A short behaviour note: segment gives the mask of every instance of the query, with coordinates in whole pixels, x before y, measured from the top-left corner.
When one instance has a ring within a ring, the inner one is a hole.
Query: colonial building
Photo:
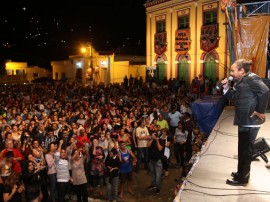
[[[8,84],[9,83],[24,83],[33,81],[35,79],[43,77],[48,77],[50,76],[50,72],[47,70],[43,68],[36,66],[28,66],[26,62],[16,62],[8,61],[5,63],[5,67],[6,75],[2,76],[0,80],[0,83]]]
[[[67,80],[71,82],[75,81],[85,86],[102,83],[106,85],[113,83],[122,83],[125,76],[141,77],[145,80],[146,69],[146,65],[145,56],[138,56],[116,55],[111,52],[98,52],[90,45],[88,45],[82,49],[82,53],[79,55],[70,56],[69,60],[63,61],[52,61],[51,63],[53,74],[53,80]]]
[[[221,1],[215,0],[149,0],[145,2],[147,24],[146,43],[147,66],[150,67],[148,71],[153,71],[153,75],[159,82],[163,81],[164,77],[171,78],[176,78],[185,80],[187,84],[191,83],[192,79],[201,74],[215,81],[217,77],[222,78],[227,76],[229,68],[229,55],[227,51],[226,28],[226,20],[224,12],[221,11]]]

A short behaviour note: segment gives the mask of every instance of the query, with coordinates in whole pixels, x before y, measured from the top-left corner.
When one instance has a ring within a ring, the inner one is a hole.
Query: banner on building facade
[[[179,54],[186,54],[190,49],[191,42],[190,37],[190,29],[186,29],[182,30],[176,30],[175,37],[175,51]]]
[[[253,64],[251,68],[251,71],[257,74],[264,79],[267,69],[267,57],[268,51],[269,36],[270,16],[251,16],[247,18],[240,18],[240,26],[238,27],[239,31],[235,31],[234,35],[236,59],[244,58],[250,60],[252,60]]]
[[[201,27],[200,47],[201,49],[206,52],[210,52],[216,48],[218,47],[219,43],[219,28],[218,24],[214,24],[212,25],[206,25]]]
[[[166,50],[167,47],[166,32],[161,32],[163,33],[159,33],[155,34],[155,52],[158,56],[159,55],[163,54]]]

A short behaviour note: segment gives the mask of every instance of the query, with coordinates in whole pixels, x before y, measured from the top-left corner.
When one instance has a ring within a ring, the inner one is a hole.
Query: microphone
[[[221,90],[222,86],[226,84],[224,83],[220,83],[220,84],[216,86],[217,91],[218,90]],[[228,81],[232,81],[233,79],[233,77],[231,75],[228,79]]]

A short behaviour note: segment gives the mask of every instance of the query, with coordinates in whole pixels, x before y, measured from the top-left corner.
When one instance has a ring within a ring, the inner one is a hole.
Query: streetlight
[[[88,44],[82,46],[80,50],[80,51],[82,54],[83,60],[86,59],[87,59],[87,63],[86,67],[85,64],[83,67],[85,71],[85,82],[90,85],[90,84],[93,79],[93,74],[94,70],[93,72],[92,57],[92,45],[91,47],[90,43],[86,43]]]

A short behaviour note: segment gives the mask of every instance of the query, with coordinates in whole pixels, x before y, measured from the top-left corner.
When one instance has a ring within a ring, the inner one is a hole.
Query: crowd
[[[136,82],[134,78],[124,79],[122,84],[117,83],[106,86],[101,84],[89,87],[83,87],[75,83],[57,82],[22,85],[4,85],[0,86],[0,152],[0,201],[14,201],[19,202],[24,200],[37,202],[42,201],[65,201],[71,197],[79,201],[88,201],[89,194],[87,190],[89,186],[97,193],[103,197],[102,187],[106,187],[108,201],[118,201],[119,198],[124,197],[125,191],[133,195],[133,172],[139,173],[143,168],[151,174],[151,180],[147,189],[159,194],[161,189],[161,177],[169,175],[169,167],[173,164],[171,156],[175,155],[175,163],[177,168],[186,166],[193,154],[198,151],[205,140],[205,136],[201,134],[193,119],[190,104],[195,98],[189,87],[175,79],[166,81],[162,86],[149,82]],[[198,90],[197,97],[203,92]]]

